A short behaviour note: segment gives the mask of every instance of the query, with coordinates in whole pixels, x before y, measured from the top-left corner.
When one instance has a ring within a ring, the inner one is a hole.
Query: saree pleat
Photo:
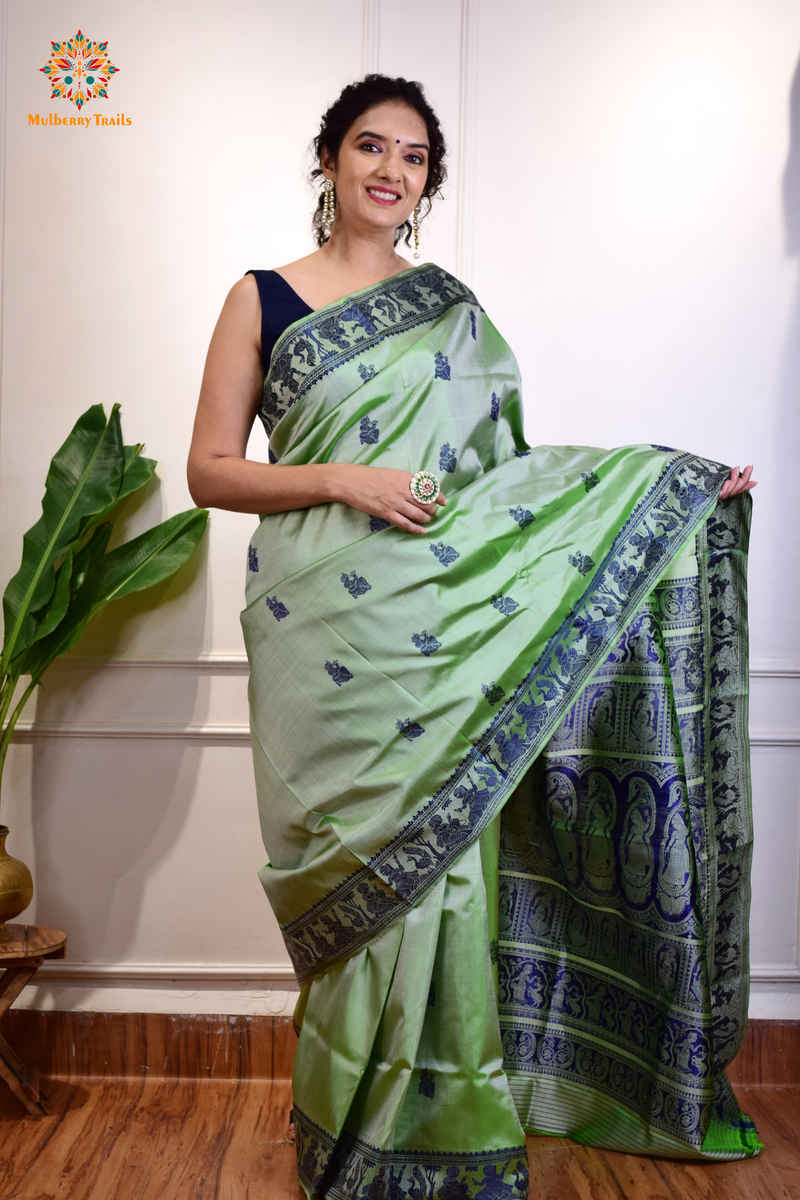
[[[332,1200],[367,1195],[475,1194],[475,1190],[505,1181],[514,1196],[527,1196],[527,1166],[523,1133],[503,1067],[503,1056],[490,956],[490,913],[496,908],[487,897],[484,860],[490,886],[497,889],[497,821],[407,915],[380,937],[382,967],[376,972],[360,961],[370,955],[370,946],[307,986],[294,1086],[313,1111],[307,1112],[294,1101],[300,1178],[310,1195],[320,1188]],[[352,1096],[341,1087],[342,1070],[328,1072],[323,1064],[331,1048],[338,1058],[343,1031],[356,1022],[360,1028],[357,1037],[345,1039],[348,1072],[359,1062],[353,1046],[362,1043],[366,1029],[374,1039],[369,1053],[360,1064],[361,1080]],[[350,965],[356,959],[366,985],[356,989]],[[323,1140],[322,1129],[339,1128],[338,1138]],[[386,980],[386,961],[393,962],[392,979]]]
[[[745,1031],[751,829],[748,768],[745,576],[750,499],[716,502],[727,468],[666,447],[529,447],[523,437],[518,374],[512,354],[467,288],[428,264],[298,321],[275,346],[262,409],[273,459],[283,463],[347,461],[439,472],[449,503],[422,538],[338,504],[264,517],[248,552],[247,606],[242,618],[250,662],[251,729],[262,829],[269,860],[260,875],[301,983],[294,1090],[300,1182],[307,1192],[345,1200],[501,1200],[528,1194],[524,1131],[551,1132],[615,1149],[699,1158],[737,1158],[761,1149],[723,1074]]]

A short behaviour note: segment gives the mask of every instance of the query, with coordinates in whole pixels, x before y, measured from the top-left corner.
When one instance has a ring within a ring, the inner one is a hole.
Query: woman
[[[316,214],[319,250],[274,272],[250,273],[231,290],[211,342],[189,462],[189,483],[196,502],[263,515],[249,551],[245,634],[251,666],[251,727],[263,833],[270,861],[260,874],[301,982],[294,1094],[299,1178],[309,1198],[526,1197],[525,1130],[560,1133],[598,1146],[683,1157],[739,1159],[761,1149],[723,1074],[743,1035],[747,998],[746,932],[750,835],[745,699],[744,562],[751,476],[667,447],[529,449],[524,439],[516,361],[468,288],[431,263],[411,268],[394,248],[402,231],[413,232],[444,178],[444,142],[419,85],[374,75],[347,88],[325,116],[315,145],[324,188]],[[256,411],[270,433],[270,466],[243,458]]]

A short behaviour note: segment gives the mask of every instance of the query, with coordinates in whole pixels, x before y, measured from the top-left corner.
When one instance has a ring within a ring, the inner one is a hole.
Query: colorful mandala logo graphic
[[[52,54],[45,66],[40,69],[47,77],[51,85],[51,98],[62,98],[70,100],[80,109],[91,99],[99,97],[108,98],[107,86],[111,78],[119,69],[112,64],[107,53],[108,42],[92,42],[79,30],[75,37],[63,42],[51,42]]]

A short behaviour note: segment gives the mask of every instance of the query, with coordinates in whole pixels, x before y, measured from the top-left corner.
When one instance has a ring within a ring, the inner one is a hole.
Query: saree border
[[[433,264],[423,264],[390,279],[349,295],[291,325],[275,345],[263,391],[259,415],[270,438],[282,418],[319,380],[346,362],[384,340],[438,317],[458,303],[468,303],[483,311],[473,292],[449,273]]]
[[[464,1152],[423,1151],[399,1149],[381,1150],[363,1139],[343,1131],[338,1139],[323,1129],[295,1105],[295,1116],[298,1175],[303,1185],[313,1194],[324,1188],[331,1200],[346,1200],[367,1186],[371,1196],[377,1182],[392,1190],[385,1193],[398,1199],[423,1195],[418,1187],[427,1186],[429,1195],[438,1194],[441,1186],[496,1186],[502,1181],[504,1196],[515,1196],[522,1200],[528,1196],[528,1162],[526,1145],[484,1151]],[[347,1191],[339,1190],[337,1183],[347,1173]],[[514,1183],[505,1182],[510,1174],[516,1177]],[[479,1171],[484,1178],[474,1178]]]
[[[711,890],[716,892],[715,912],[708,914],[714,939],[707,949],[715,1066],[718,1071],[727,1067],[740,1048],[746,1030],[749,995],[749,932],[750,888],[741,889],[742,876],[748,877],[752,856],[753,830],[748,721],[749,672],[746,597],[746,568],[739,564],[748,549],[752,502],[748,497],[720,505],[707,527],[711,690],[709,709],[709,782],[707,787],[715,855],[715,876]],[[718,1119],[731,1119],[727,1095],[716,1106]]]
[[[444,785],[414,815],[364,866],[343,880],[312,907],[281,928],[299,983],[352,955],[410,909],[484,830],[627,626],[668,565],[713,510],[728,468],[685,452],[676,452],[622,527],[578,602],[551,637],[540,656]]]

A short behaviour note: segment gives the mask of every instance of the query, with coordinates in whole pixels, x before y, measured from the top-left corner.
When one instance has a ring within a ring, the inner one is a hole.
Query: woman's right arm
[[[436,510],[436,504],[421,506],[412,500],[407,486],[412,475],[405,471],[344,463],[311,464],[298,466],[262,463],[245,458],[246,445],[259,407],[263,385],[260,339],[261,314],[257,286],[251,274],[236,283],[227,297],[209,347],[195,421],[187,469],[189,489],[196,504],[256,514],[269,514],[339,501],[389,521],[409,532],[422,533]]]

